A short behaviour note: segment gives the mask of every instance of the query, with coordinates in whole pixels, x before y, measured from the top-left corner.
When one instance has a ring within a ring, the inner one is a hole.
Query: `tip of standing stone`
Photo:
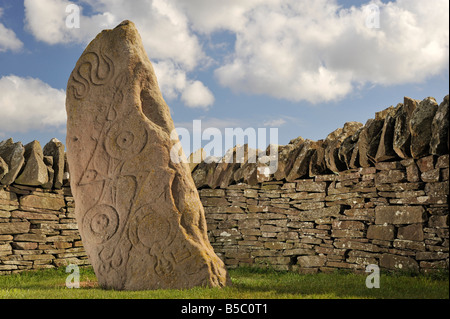
[[[134,26],[134,23],[132,21],[128,20],[125,20],[123,21],[115,27],[117,28],[121,28],[120,27],[132,25]]]

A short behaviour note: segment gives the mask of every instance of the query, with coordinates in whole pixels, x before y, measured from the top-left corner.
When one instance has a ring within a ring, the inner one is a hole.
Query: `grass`
[[[64,286],[67,275],[64,268],[36,271],[4,276],[0,276],[0,299],[354,299],[449,299],[449,282],[448,271],[437,275],[425,275],[397,273],[395,274],[381,273],[379,289],[374,288],[368,289],[365,284],[366,275],[341,272],[312,274],[300,274],[256,268],[241,268],[230,270],[233,285],[222,289],[216,288],[196,288],[185,290],[126,291],[103,290],[98,287],[96,278],[92,268],[80,268],[81,289],[69,289]]]

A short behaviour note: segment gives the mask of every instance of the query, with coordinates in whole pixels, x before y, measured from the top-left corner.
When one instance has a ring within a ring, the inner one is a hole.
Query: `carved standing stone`
[[[215,253],[208,240],[204,210],[187,164],[171,162],[170,151],[179,139],[171,140],[170,136],[174,127],[169,110],[160,92],[154,71],[143,47],[140,36],[132,22],[124,21],[112,30],[104,30],[89,44],[77,63],[68,81],[66,107],[68,116],[67,135],[67,156],[71,177],[71,186],[76,204],[76,216],[83,242],[101,286],[105,288],[132,290],[167,288],[172,290],[197,286],[225,286],[229,280],[224,264]]]

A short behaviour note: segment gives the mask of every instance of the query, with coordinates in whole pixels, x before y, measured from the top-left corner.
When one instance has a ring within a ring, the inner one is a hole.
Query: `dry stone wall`
[[[425,271],[448,268],[449,255],[448,210],[448,155],[438,157],[429,156],[416,161],[411,159],[399,161],[380,163],[373,167],[346,170],[337,174],[317,176],[309,179],[299,179],[292,182],[270,181],[254,185],[242,184],[231,185],[224,189],[201,189],[200,194],[206,213],[210,239],[215,250],[230,268],[245,265],[269,266],[276,269],[297,271],[306,273],[344,269],[363,271],[368,264],[375,264],[386,269],[408,269]]]
[[[351,122],[329,134],[325,140],[311,141],[298,137],[285,146],[279,146],[279,170],[271,176],[257,174],[260,163],[205,163],[191,165],[192,175],[205,210],[209,238],[214,250],[229,268],[244,265],[270,266],[277,269],[311,273],[341,269],[363,272],[367,264],[376,264],[385,269],[409,269],[424,271],[449,268],[449,227],[448,214],[449,176],[448,95],[440,105],[432,97],[419,102],[405,97],[405,102],[380,112],[364,124]],[[25,146],[11,139],[0,142],[0,274],[8,274],[30,269],[51,268],[71,264],[86,265],[90,264],[82,243],[74,213],[74,202],[69,185],[69,172],[62,143],[54,138],[42,148],[37,140]]]
[[[10,139],[0,143],[0,163],[6,163],[0,169],[0,274],[8,274],[33,269],[52,268],[71,264],[88,265],[89,261],[80,237],[74,211],[74,202],[69,185],[67,167],[64,154],[64,145],[55,139],[51,140],[42,150],[37,140],[24,146],[19,142],[15,143]]]

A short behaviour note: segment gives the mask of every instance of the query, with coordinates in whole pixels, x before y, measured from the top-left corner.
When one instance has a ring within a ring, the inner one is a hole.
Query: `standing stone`
[[[2,178],[0,182],[4,185],[8,185],[12,184],[15,180],[20,171],[21,170],[25,160],[24,155],[25,150],[21,142],[14,143],[12,139],[10,139],[0,142],[0,155],[8,166],[8,173]]]
[[[411,118],[410,126],[411,138],[411,144],[410,148],[412,157],[415,158],[419,158],[430,154],[430,144],[432,133],[432,123],[435,115],[438,108],[438,105],[435,99],[431,97],[429,97],[420,102],[417,108],[413,112]]]
[[[44,147],[43,152],[45,156],[53,156],[53,163],[52,168],[54,172],[54,177],[51,181],[56,189],[60,189],[63,185],[64,173],[65,148],[62,142],[55,138],[50,141]]]
[[[431,154],[437,155],[441,155],[448,154],[449,150],[449,96],[447,95],[444,100],[439,106],[433,120],[432,125],[432,134],[430,144],[430,148]]]
[[[41,145],[38,141],[34,141],[25,145],[25,165],[22,172],[20,174],[16,179],[15,183],[17,184],[31,186],[42,186],[48,182],[48,173],[47,166],[44,162],[44,154],[42,151]]]
[[[218,258],[208,240],[204,211],[187,163],[176,163],[171,160],[171,150],[179,142],[178,138],[170,139],[174,128],[169,109],[161,94],[153,68],[143,47],[141,38],[132,22],[124,21],[112,30],[104,30],[88,45],[76,65],[68,81],[66,107],[68,116],[67,133],[67,156],[71,174],[70,179],[72,192],[76,203],[75,212],[83,242],[101,287],[120,290],[167,289],[182,289],[197,286],[225,286],[229,281],[223,262]]]

